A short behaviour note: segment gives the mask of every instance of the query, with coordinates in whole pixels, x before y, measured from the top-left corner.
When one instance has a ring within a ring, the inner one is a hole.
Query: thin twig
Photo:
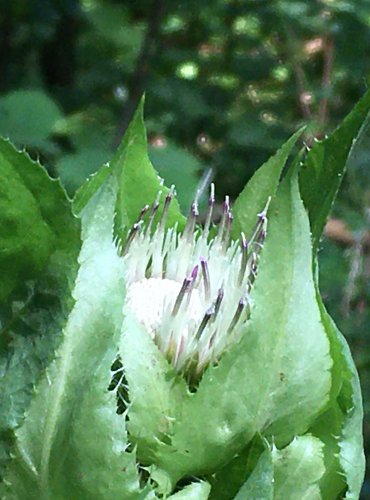
[[[165,11],[165,0],[154,0],[152,3],[152,8],[149,14],[147,28],[142,44],[141,49],[136,62],[134,70],[128,82],[129,97],[120,119],[114,143],[115,148],[120,143],[121,139],[127,128],[136,109],[141,97],[145,90],[149,77],[151,66],[151,62],[155,53],[158,48],[158,37],[160,33],[160,27]]]
[[[333,66],[334,58],[334,45],[333,40],[327,38],[324,42],[324,60],[322,80],[322,92],[323,96],[320,102],[319,110],[318,115],[318,124],[320,132],[322,132],[324,128],[327,121],[328,115],[328,109],[329,93],[331,85],[332,70]]]

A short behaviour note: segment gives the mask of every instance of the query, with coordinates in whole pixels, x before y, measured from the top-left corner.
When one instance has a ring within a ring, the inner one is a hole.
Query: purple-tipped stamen
[[[141,220],[140,221],[134,224],[128,234],[127,238],[123,247],[122,255],[125,255],[128,251],[130,246],[138,233],[139,233],[140,229],[144,222],[145,221]]]
[[[231,225],[232,227],[233,216],[231,212],[229,211],[226,218],[226,223],[223,238],[223,250],[225,253],[229,245],[231,234]]]
[[[205,329],[215,312],[215,310],[214,306],[211,306],[206,312],[202,320],[195,336],[195,340],[198,342],[200,338]]]
[[[245,297],[241,298],[238,304],[236,311],[228,329],[228,333],[229,333],[234,329],[238,322],[245,307],[247,303],[247,301]]]
[[[168,217],[169,207],[175,193],[175,187],[176,186],[172,185],[169,192],[167,194],[165,198],[164,205],[161,217],[160,226],[160,230],[164,230],[166,222]]]
[[[252,235],[250,239],[251,243],[259,240],[259,236],[261,232],[261,231],[265,231],[267,222],[267,212],[270,204],[271,198],[272,197],[269,197],[264,209],[257,216],[257,221]]]
[[[177,363],[179,358],[183,352],[184,351],[185,343],[185,339],[183,335],[180,338],[180,340],[177,347],[173,362],[174,364],[175,367]]]
[[[205,223],[203,233],[203,237],[207,239],[212,219],[212,217],[215,201],[215,188],[213,183],[212,182],[211,187],[210,194],[208,202],[208,208],[205,220]]]
[[[197,202],[193,200],[190,210],[187,221],[184,231],[183,236],[184,236],[186,240],[190,242],[192,240],[195,227],[197,218],[199,214]]]
[[[143,219],[144,215],[148,212],[149,208],[149,205],[148,204],[146,205],[141,209],[140,213],[136,222],[138,223]]]
[[[184,280],[181,288],[176,299],[172,312],[172,316],[176,316],[178,312],[186,294],[191,290],[194,279],[191,276],[190,277],[186,277]]]
[[[148,223],[146,229],[146,234],[150,234],[151,227],[152,225],[157,212],[160,205],[160,199],[162,192],[163,191],[159,191],[155,200],[153,204],[152,205],[149,217]]]
[[[204,286],[205,298],[208,301],[210,298],[210,278],[208,265],[207,260],[203,257],[200,258],[200,259],[202,271],[203,281]]]
[[[222,301],[224,297],[224,290],[222,286],[218,291],[218,292],[214,307],[215,308],[214,315],[214,320],[219,312]]]
[[[266,238],[267,233],[265,228],[263,227],[261,230],[260,234],[258,236],[258,244],[262,246]]]
[[[189,287],[188,294],[188,301],[190,301],[191,293],[193,291],[198,274],[199,266],[197,265],[195,265],[190,275],[191,283]]]
[[[241,285],[244,279],[245,274],[248,260],[248,257],[249,243],[245,236],[243,232],[242,231],[240,239],[241,253],[242,251],[241,260],[241,265],[239,273],[238,280],[239,285]]]
[[[229,218],[230,211],[230,207],[229,196],[225,195],[225,200],[223,206],[223,211],[217,234],[216,241],[220,244],[224,241],[227,225],[227,221]]]

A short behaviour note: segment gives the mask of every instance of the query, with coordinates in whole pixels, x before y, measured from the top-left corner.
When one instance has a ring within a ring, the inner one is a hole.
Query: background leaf
[[[248,445],[240,452],[226,465],[209,479],[212,485],[210,500],[231,500],[237,498],[248,498],[263,497],[268,499],[272,492],[273,487],[272,482],[273,476],[271,452],[269,443],[258,435],[256,435],[252,442]]]
[[[45,146],[45,142],[53,132],[53,129],[57,122],[62,117],[62,113],[56,103],[44,92],[40,90],[16,90],[0,97],[0,134],[5,137],[9,137],[16,143],[21,146],[27,145],[33,147],[40,147]]]
[[[202,163],[195,157],[188,152],[171,143],[168,143],[161,147],[150,147],[149,152],[149,156],[160,176],[164,178],[167,185],[175,185],[177,188],[177,198],[180,206],[183,213],[187,213],[191,204],[195,198],[199,181],[199,174],[203,169]]]
[[[0,470],[5,462],[12,437],[12,432],[20,422],[33,394],[33,387],[50,360],[54,350],[60,339],[60,334],[73,303],[70,293],[77,270],[77,257],[80,245],[79,222],[72,216],[71,205],[58,181],[51,179],[40,164],[31,160],[26,154],[16,151],[10,142],[0,138],[0,169],[2,181],[0,189],[0,268],[2,277],[0,287],[0,428]]]
[[[326,140],[315,142],[307,155],[300,174],[300,186],[302,197],[309,214],[314,249],[316,250],[326,221],[343,177],[349,157],[360,132],[361,128],[365,126],[370,107],[370,92],[367,92],[338,128]]]

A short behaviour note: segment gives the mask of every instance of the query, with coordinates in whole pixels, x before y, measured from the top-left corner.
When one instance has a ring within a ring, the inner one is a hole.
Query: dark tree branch
[[[119,123],[115,140],[115,148],[120,143],[121,139],[127,128],[136,109],[141,97],[145,90],[150,74],[152,59],[158,49],[158,40],[160,32],[160,25],[165,13],[165,0],[154,0],[152,3],[152,8],[149,14],[147,28],[143,41],[140,52],[137,59],[134,70],[129,79],[128,86],[129,97],[122,114]]]
[[[322,87],[323,97],[321,100],[319,108],[318,119],[319,130],[322,132],[325,126],[328,116],[328,110],[329,92],[331,85],[332,70],[333,66],[334,58],[334,44],[332,39],[326,39],[324,42],[324,61],[322,81]]]

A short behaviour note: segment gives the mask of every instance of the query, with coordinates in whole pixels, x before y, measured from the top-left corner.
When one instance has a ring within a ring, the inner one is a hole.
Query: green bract
[[[321,303],[316,276],[316,248],[353,144],[368,115],[370,96],[369,92],[331,137],[320,142],[283,171],[301,132],[297,132],[252,178],[233,205],[234,222],[227,202],[219,231],[202,236],[202,227],[197,228],[195,204],[187,221],[181,213],[173,191],[164,187],[149,162],[141,104],[114,159],[86,182],[71,205],[59,184],[48,177],[43,168],[4,140],[0,140],[1,204],[1,344],[0,373],[1,498],[8,499],[149,499],[162,498],[205,500],[358,498],[364,473],[361,430],[362,408],[358,377],[347,345]],[[235,243],[243,232],[241,248]]]

